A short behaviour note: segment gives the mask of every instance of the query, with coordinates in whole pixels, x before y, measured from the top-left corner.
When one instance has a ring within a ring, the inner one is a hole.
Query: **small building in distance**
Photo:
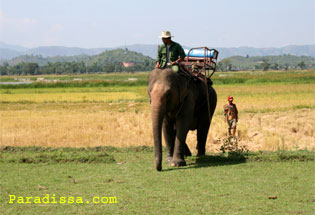
[[[122,62],[123,66],[126,68],[134,66],[134,63],[132,62]]]

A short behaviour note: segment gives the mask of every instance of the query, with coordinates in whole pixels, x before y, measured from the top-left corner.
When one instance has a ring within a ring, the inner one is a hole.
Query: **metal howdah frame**
[[[219,52],[215,49],[210,49],[207,47],[198,47],[194,48],[191,48],[188,52],[187,56],[186,56],[184,61],[180,62],[189,67],[190,67],[193,65],[197,66],[199,70],[201,70],[207,78],[211,78],[211,77],[214,73],[216,69],[217,60]],[[204,51],[204,55],[201,57],[197,57],[191,56],[192,51],[194,51],[195,50],[202,50]]]

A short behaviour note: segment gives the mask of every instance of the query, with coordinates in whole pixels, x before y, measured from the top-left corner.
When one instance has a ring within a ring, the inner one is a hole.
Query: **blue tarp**
[[[206,50],[206,54],[205,51],[204,49],[194,49],[189,53],[189,57],[205,57],[205,54],[207,58],[208,57],[214,57],[215,51],[213,50]],[[184,49],[186,56],[188,56],[189,49],[188,51],[188,49]]]

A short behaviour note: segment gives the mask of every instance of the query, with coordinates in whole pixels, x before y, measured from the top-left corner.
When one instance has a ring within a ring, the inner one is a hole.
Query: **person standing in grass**
[[[224,112],[225,122],[227,122],[228,126],[228,133],[230,137],[231,135],[231,131],[233,128],[233,136],[235,136],[238,119],[238,111],[236,106],[233,102],[233,98],[234,97],[230,96],[228,98],[228,104],[224,105]]]

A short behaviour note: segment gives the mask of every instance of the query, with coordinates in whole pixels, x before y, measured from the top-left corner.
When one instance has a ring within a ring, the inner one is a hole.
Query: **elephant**
[[[206,149],[205,149],[207,137],[211,122],[217,103],[217,95],[215,90],[209,84],[193,75],[188,76],[180,72],[175,72],[171,69],[155,69],[150,72],[148,86],[147,90],[150,98],[151,113],[154,144],[155,166],[157,171],[162,171],[162,129],[163,131],[167,154],[167,160],[175,167],[187,165],[184,158],[185,155],[191,155],[188,147],[186,144],[186,138],[189,130],[197,130],[197,156],[201,156],[205,155]],[[210,114],[208,112],[208,108],[206,88],[206,84],[208,84]]]

